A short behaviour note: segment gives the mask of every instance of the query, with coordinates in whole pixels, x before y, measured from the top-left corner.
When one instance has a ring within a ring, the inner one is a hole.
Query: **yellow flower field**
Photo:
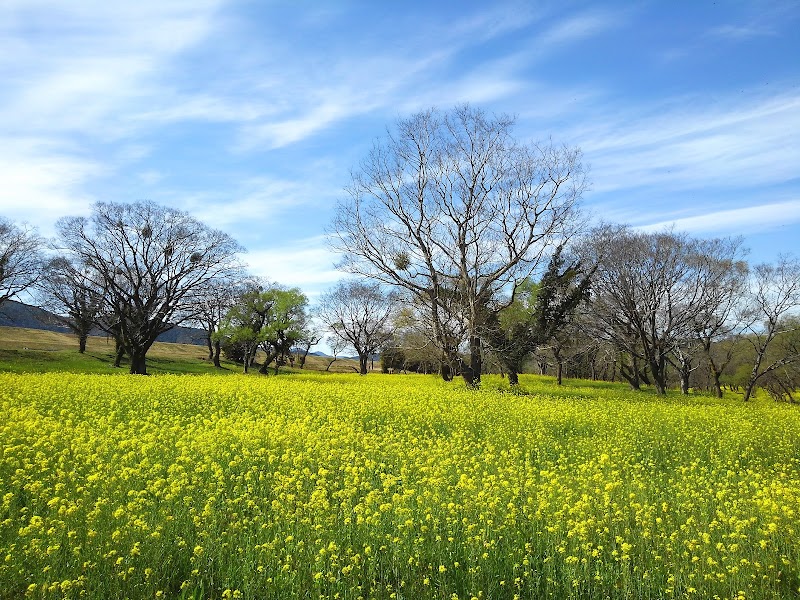
[[[479,393],[423,376],[294,375],[268,378],[195,376],[135,377],[57,374],[0,376],[0,598],[314,598],[800,598],[800,412],[793,406],[630,394],[611,384],[556,389],[533,379],[522,381],[530,395],[512,395],[491,377]]]

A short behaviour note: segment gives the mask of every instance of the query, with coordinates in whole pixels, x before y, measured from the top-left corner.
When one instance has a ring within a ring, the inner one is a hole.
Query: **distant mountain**
[[[40,308],[28,305],[11,300],[9,300],[0,305],[0,326],[19,327],[34,329],[40,329],[65,333],[69,333],[69,329],[59,324],[57,317],[53,314]]]
[[[70,333],[69,329],[62,325],[57,315],[37,307],[10,300],[0,305],[0,326],[28,328],[45,330],[66,333]],[[177,326],[157,337],[159,342],[201,345],[205,345],[206,333],[202,329]],[[91,333],[97,336],[104,336],[107,334],[98,328]]]
[[[314,356],[328,358],[333,358],[332,356],[323,352],[317,351],[309,352],[309,355]],[[351,360],[358,361],[360,358],[356,355],[351,356],[339,355],[336,360]],[[380,354],[375,354],[372,356],[372,360],[376,361],[380,360]]]
[[[309,353],[310,356],[314,356],[328,358],[333,358],[333,356],[324,352],[318,351],[310,352]],[[339,355],[336,360],[359,360],[357,355],[353,356],[349,356]]]

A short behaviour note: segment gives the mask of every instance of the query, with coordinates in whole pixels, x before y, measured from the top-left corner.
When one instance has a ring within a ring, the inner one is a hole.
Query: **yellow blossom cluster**
[[[800,595],[800,411],[788,405],[634,395],[603,383],[559,390],[531,377],[522,384],[534,394],[510,394],[498,379],[488,378],[480,392],[425,376],[292,375],[266,378],[195,376],[111,376],[57,374],[0,376],[0,598],[388,598],[494,599],[531,598],[792,598]]]

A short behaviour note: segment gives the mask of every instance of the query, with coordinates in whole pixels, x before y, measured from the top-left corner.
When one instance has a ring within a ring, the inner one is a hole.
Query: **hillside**
[[[41,372],[64,371],[79,373],[126,373],[126,369],[113,368],[114,341],[106,336],[90,336],[87,342],[87,352],[79,355],[77,336],[68,333],[38,328],[0,326],[0,372]],[[148,373],[203,373],[226,374],[241,372],[241,365],[223,360],[223,369],[215,369],[207,357],[205,348],[197,345],[166,342],[156,342],[147,354]],[[327,357],[309,355],[306,362],[306,370],[324,371],[330,361]],[[341,358],[332,364],[330,372],[353,372],[358,366],[357,361]],[[285,372],[292,369],[281,369]]]
[[[59,316],[41,308],[10,300],[0,306],[0,326],[9,327],[17,327],[65,333],[69,333],[69,329],[63,325]],[[158,337],[158,341],[168,343],[204,345],[206,334],[202,329],[181,326],[177,326]],[[95,329],[91,335],[105,337],[105,333],[99,329]]]

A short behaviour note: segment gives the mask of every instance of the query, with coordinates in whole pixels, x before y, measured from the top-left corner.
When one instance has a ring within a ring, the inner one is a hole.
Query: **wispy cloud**
[[[564,19],[538,35],[536,44],[542,52],[551,50],[556,47],[574,43],[618,26],[625,20],[624,14],[620,14],[618,11],[610,12],[593,11],[580,14]]]
[[[776,31],[770,27],[765,26],[751,25],[741,26],[739,25],[727,24],[712,28],[708,31],[708,35],[712,37],[736,40],[741,40],[750,38],[776,35]]]
[[[658,231],[669,227],[673,227],[678,230],[693,233],[704,233],[727,234],[745,232],[755,232],[779,226],[793,225],[800,222],[800,200],[793,200],[784,202],[765,204],[734,209],[717,211],[671,220],[666,220],[636,227],[645,231]]]
[[[598,114],[591,127],[572,132],[571,137],[584,151],[593,169],[594,191],[602,192],[646,186],[669,190],[699,189],[711,185],[727,188],[777,184],[795,177],[800,159],[800,146],[796,142],[796,132],[800,130],[800,94],[789,90],[776,97],[754,95],[736,100],[710,103],[705,99],[682,98],[668,105],[652,106],[650,111],[625,111],[617,105],[614,117]]]
[[[0,24],[0,55],[14,56],[15,62],[0,63],[0,75],[6,84],[0,95],[4,109],[0,114],[0,127],[12,131],[23,124],[27,131],[46,131],[50,134],[69,132],[91,132],[94,136],[117,135],[126,128],[125,115],[134,112],[151,94],[155,97],[175,56],[196,44],[210,32],[217,3],[208,1],[163,3],[146,0],[141,2],[122,4],[95,2],[64,3],[48,2],[12,2],[4,7],[5,19]]]
[[[34,213],[51,215],[74,214],[78,205],[87,208],[94,199],[86,190],[94,179],[111,175],[117,167],[141,160],[148,152],[140,141],[140,123],[130,118],[164,87],[176,57],[205,38],[214,25],[213,15],[219,4],[216,0],[161,2],[150,0],[120,4],[91,0],[73,3],[38,0],[6,0],[0,15],[0,135],[4,139],[0,154],[0,179],[5,183],[0,191],[0,208],[6,214],[18,219]]]
[[[505,5],[501,9],[491,9],[453,23],[427,24],[423,35],[410,33],[407,46],[402,50],[387,50],[381,47],[374,56],[345,56],[327,64],[325,69],[314,70],[292,78],[293,82],[282,89],[296,101],[281,103],[290,110],[247,123],[242,130],[242,145],[248,149],[261,146],[277,148],[306,139],[324,129],[358,115],[380,110],[394,114],[399,110],[408,112],[433,105],[446,107],[459,102],[487,103],[510,97],[525,87],[523,71],[553,51],[619,25],[624,17],[598,11],[576,15],[529,33],[530,40],[521,50],[502,56],[475,60],[467,71],[451,71],[452,62],[460,53],[475,49],[488,40],[512,31],[521,30],[537,22],[539,16],[523,6],[516,12]]]
[[[205,192],[192,195],[187,195],[180,190],[166,191],[161,195],[170,198],[171,203],[189,212],[200,220],[222,229],[238,229],[247,232],[252,228],[254,219],[261,224],[261,235],[265,234],[265,224],[273,222],[288,211],[318,210],[318,204],[331,193],[324,182],[291,180],[268,176],[258,176],[244,179],[234,187],[224,192]]]

